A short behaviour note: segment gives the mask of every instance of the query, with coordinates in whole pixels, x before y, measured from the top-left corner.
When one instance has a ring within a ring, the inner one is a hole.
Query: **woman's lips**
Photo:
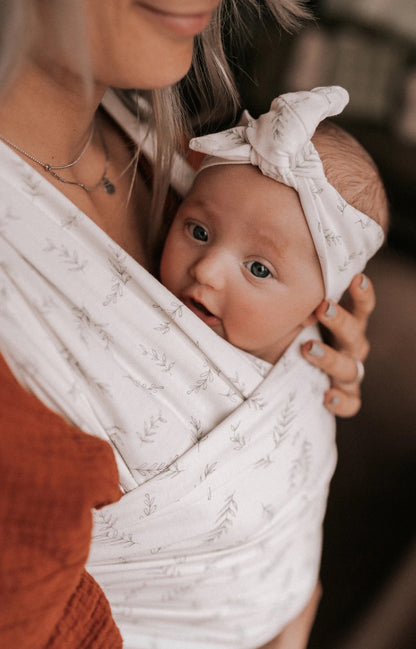
[[[202,31],[206,28],[210,21],[212,13],[211,11],[207,12],[188,14],[172,13],[141,2],[136,2],[137,6],[141,8],[147,14],[150,19],[178,36],[194,36]]]

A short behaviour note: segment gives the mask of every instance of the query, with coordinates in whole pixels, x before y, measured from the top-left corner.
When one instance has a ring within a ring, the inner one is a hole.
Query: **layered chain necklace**
[[[77,186],[88,192],[93,192],[102,187],[107,194],[115,194],[115,185],[109,179],[107,175],[109,163],[109,155],[107,146],[101,128],[98,131],[105,156],[105,162],[103,174],[98,182],[93,186],[88,186],[83,183],[66,179],[59,175],[57,172],[74,166],[79,162],[86,152],[92,140],[95,128],[95,120],[91,125],[89,136],[82,150],[75,160],[65,165],[52,165],[41,161],[34,156],[18,146],[2,135],[0,133],[0,139],[17,151],[40,166],[46,171],[59,181],[68,184]]]

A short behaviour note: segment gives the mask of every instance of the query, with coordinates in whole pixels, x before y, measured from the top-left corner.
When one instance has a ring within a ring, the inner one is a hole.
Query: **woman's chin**
[[[192,64],[193,50],[193,44],[191,43],[187,46],[183,44],[176,56],[169,55],[163,56],[159,55],[155,56],[154,60],[147,65],[143,57],[136,69],[132,68],[127,73],[114,76],[110,83],[106,84],[119,88],[137,88],[145,90],[159,89],[173,85],[182,79],[188,72]]]

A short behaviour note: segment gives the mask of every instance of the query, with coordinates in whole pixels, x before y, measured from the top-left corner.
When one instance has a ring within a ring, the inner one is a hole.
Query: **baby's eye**
[[[261,263],[257,261],[250,261],[245,263],[246,268],[257,278],[266,278],[271,276],[271,272],[266,266]]]
[[[187,227],[189,232],[193,238],[199,241],[206,242],[208,241],[208,233],[206,229],[202,226],[198,224],[193,223],[189,223]]]

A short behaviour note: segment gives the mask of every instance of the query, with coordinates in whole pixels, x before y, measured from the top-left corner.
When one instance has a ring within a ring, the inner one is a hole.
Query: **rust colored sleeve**
[[[85,570],[90,545],[92,525],[92,508],[106,505],[119,499],[118,474],[113,452],[109,444],[72,427],[20,386],[0,356],[0,646],[15,649],[121,649],[121,637],[111,615],[109,604],[99,586]]]

